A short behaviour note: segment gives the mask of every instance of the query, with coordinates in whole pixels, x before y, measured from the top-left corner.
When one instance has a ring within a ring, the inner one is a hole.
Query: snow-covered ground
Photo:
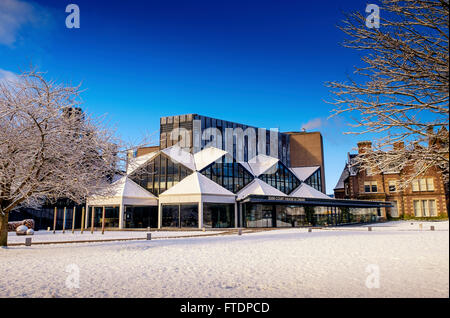
[[[152,238],[168,238],[186,236],[211,235],[212,234],[222,233],[225,231],[205,231],[207,232],[199,231],[105,231],[103,235],[100,231],[95,231],[92,235],[90,231],[85,231],[82,235],[79,230],[72,234],[71,230],[67,230],[64,234],[60,231],[56,231],[54,235],[52,231],[37,231],[31,236],[18,236],[13,232],[8,232],[8,243],[24,243],[26,237],[31,237],[33,242],[52,242],[75,241],[107,240],[116,239],[128,239],[139,238],[143,239],[146,238],[146,233],[151,233]]]
[[[322,229],[308,233],[306,229],[284,229],[247,234],[143,241],[105,242],[23,246],[15,246],[0,250],[0,297],[449,297],[449,222],[416,222],[399,221],[375,225],[372,232],[367,231],[367,227],[356,226]],[[376,287],[376,274],[379,268],[379,288],[367,288],[366,281],[372,287]],[[79,288],[72,288],[76,282],[76,272],[79,270]],[[436,231],[429,231],[430,225],[435,225]],[[418,230],[421,223],[423,230]]]

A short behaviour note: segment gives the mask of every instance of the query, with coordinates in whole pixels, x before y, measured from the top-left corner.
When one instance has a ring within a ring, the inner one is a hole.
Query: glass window
[[[436,217],[437,215],[436,205],[436,201],[434,200],[429,200],[429,206],[430,216],[432,217]]]
[[[370,182],[365,182],[364,185],[364,192],[371,192],[371,186]]]
[[[419,191],[419,182],[416,178],[416,180],[413,180],[412,185],[412,191],[416,192]]]
[[[430,191],[434,191],[434,182],[433,178],[427,178],[426,180],[427,186],[427,190]]]
[[[391,179],[388,183],[389,187],[389,192],[396,192],[396,181],[392,180]]]
[[[235,226],[234,213],[234,204],[222,204],[204,203],[203,212],[203,223],[204,227],[211,228],[229,228]]]
[[[165,227],[179,227],[179,206],[177,205],[163,205],[162,208],[162,226]]]
[[[130,179],[157,196],[162,192],[170,188],[193,172],[191,170],[179,164],[175,163],[170,159],[164,155],[160,154],[144,166],[138,169],[130,175]]]
[[[413,203],[414,213],[416,217],[421,217],[422,215],[420,204],[420,201],[418,200],[414,200]]]
[[[198,227],[198,204],[192,204],[188,205],[181,205],[180,208],[180,227]]]
[[[426,179],[419,179],[420,191],[426,191],[427,189],[426,183]]]

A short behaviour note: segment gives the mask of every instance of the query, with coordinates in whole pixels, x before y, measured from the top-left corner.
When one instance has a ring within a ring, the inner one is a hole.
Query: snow
[[[82,234],[77,229],[73,235],[70,229],[66,229],[66,231],[63,235],[62,231],[56,231],[55,235],[52,231],[43,231],[45,230],[36,231],[33,236],[18,236],[13,232],[8,232],[8,243],[24,243],[26,237],[31,237],[33,242],[52,242],[75,241],[102,240],[123,239],[146,238],[146,233],[151,233],[152,238],[164,238],[173,237],[192,236],[222,233],[225,231],[216,231],[212,232],[210,231],[206,232],[193,230],[191,231],[149,231],[145,230],[129,231],[105,231],[103,235],[100,230],[96,230],[92,235],[89,228]]]
[[[282,229],[244,234],[158,240],[96,243],[20,246],[0,250],[0,297],[445,297],[449,297],[449,221],[435,222],[398,221],[373,225],[373,231],[367,231],[367,226],[359,226],[315,229],[309,234],[306,228],[292,229]],[[365,269],[375,265],[380,269],[379,288],[366,288],[366,280],[369,274]],[[66,279],[71,275],[67,270],[75,267],[79,269],[79,288],[66,288]],[[435,231],[428,230],[432,224],[436,227]],[[419,224],[424,225],[420,231]]]

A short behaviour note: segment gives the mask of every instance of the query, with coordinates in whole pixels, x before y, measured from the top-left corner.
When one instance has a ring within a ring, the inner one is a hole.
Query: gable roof
[[[348,170],[347,165],[346,165],[343,170],[339,179],[334,189],[344,189],[344,182],[349,176],[350,175]]]
[[[235,197],[235,194],[214,182],[197,171],[196,171],[169,189],[160,194],[160,196],[175,195],[190,195],[194,194],[209,195],[232,196]]]
[[[273,187],[261,180],[257,178],[256,178],[245,187],[238,192],[238,199],[242,199],[248,196],[249,195],[266,195],[281,196],[285,196],[287,195]]]
[[[305,183],[302,183],[294,192],[289,195],[290,196],[295,197],[308,198],[327,199],[331,199],[330,197],[319,191],[310,186]]]
[[[93,204],[98,204],[106,202],[110,199],[115,199],[115,200],[127,198],[132,198],[136,199],[156,201],[158,199],[153,194],[146,190],[126,176],[125,176],[112,183],[106,186],[101,193],[92,196],[88,198],[88,203],[92,205]]]

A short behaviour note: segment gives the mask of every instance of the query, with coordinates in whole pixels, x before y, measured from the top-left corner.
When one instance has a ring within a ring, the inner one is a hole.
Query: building
[[[335,200],[325,194],[325,182],[322,138],[320,133],[295,132],[283,133],[273,129],[268,130],[193,114],[160,118],[160,146],[142,148],[129,154],[126,175],[118,177],[103,193],[87,199],[85,226],[100,226],[124,228],[215,228],[238,227],[287,227],[317,225],[332,225],[348,223],[377,221],[382,217],[381,209],[390,203],[355,200]]]
[[[344,199],[387,201],[392,202],[392,207],[386,207],[387,216],[391,218],[408,217],[448,217],[448,199],[446,199],[448,185],[444,184],[442,173],[435,167],[430,168],[419,178],[413,180],[412,185],[402,190],[398,188],[398,182],[411,174],[411,168],[406,168],[401,171],[389,171],[376,173],[369,170],[361,169],[355,164],[355,158],[357,154],[348,154],[348,159],[338,182],[334,190],[335,198]],[[362,153],[373,146],[370,141],[358,142],[358,155]],[[397,143],[395,147],[404,147],[404,143]]]

